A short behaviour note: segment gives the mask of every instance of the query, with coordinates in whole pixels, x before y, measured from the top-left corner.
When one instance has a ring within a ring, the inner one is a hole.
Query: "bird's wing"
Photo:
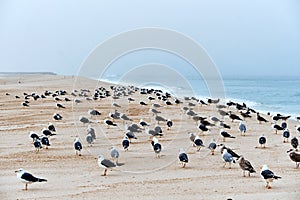
[[[231,154],[227,153],[223,155],[223,159],[227,162],[231,162],[233,158],[232,158]]]
[[[261,175],[265,178],[263,179],[273,178],[274,177],[274,173],[270,170],[265,170],[261,172]]]
[[[300,154],[296,153],[294,153],[294,158],[295,162],[300,162]]]
[[[181,161],[188,162],[188,159],[187,154],[183,153],[182,152],[179,156],[179,160]]]
[[[37,182],[38,180],[39,179],[35,177],[29,173],[25,173],[27,172],[23,173],[23,176],[22,174],[21,179],[23,179],[30,182]]]
[[[112,167],[116,167],[116,165],[112,162],[109,160],[105,159],[100,163],[103,165],[108,168]]]

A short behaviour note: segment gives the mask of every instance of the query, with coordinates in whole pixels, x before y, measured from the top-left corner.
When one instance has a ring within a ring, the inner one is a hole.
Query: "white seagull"
[[[274,179],[280,179],[281,177],[275,175],[272,171],[268,169],[267,165],[263,165],[262,170],[261,168],[261,173],[260,173],[262,178],[266,181],[266,187],[267,189],[271,189],[270,182],[273,182]]]
[[[35,177],[31,174],[27,172],[26,172],[21,168],[15,171],[16,174],[17,172],[17,178],[21,180],[21,182],[25,183],[25,190],[27,190],[28,186],[28,184],[31,184],[35,182],[47,182],[47,180],[45,179]]]
[[[99,167],[100,167],[104,168],[104,172],[103,172],[102,176],[106,176],[107,170],[107,169],[116,167],[117,165],[111,161],[107,159],[105,159],[103,155],[99,155],[98,158],[98,163]]]

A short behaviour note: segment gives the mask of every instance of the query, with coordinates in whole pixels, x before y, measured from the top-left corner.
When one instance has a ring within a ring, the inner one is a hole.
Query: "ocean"
[[[292,115],[293,118],[300,115],[300,77],[257,76],[239,77],[223,77],[223,82],[226,101],[232,101],[242,103],[246,103],[248,107],[250,107],[260,112],[265,114],[269,112],[272,114],[280,113],[286,115]],[[157,77],[157,79],[153,81],[146,80],[148,76],[140,77],[137,79],[129,81],[131,77],[125,78],[118,75],[110,75],[109,77],[105,77],[101,80],[114,83],[132,84],[143,87],[162,89],[180,97],[186,96],[190,94],[186,93],[188,87],[192,88],[194,96],[203,99],[211,97],[205,81],[200,77],[192,76],[192,75],[182,78],[186,80],[180,80],[171,76]],[[163,83],[159,82],[163,79]],[[146,81],[146,85],[142,83]]]

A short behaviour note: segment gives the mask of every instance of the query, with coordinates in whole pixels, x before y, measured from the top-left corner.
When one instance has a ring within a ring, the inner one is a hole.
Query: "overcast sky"
[[[203,1],[197,0],[191,1],[159,0],[143,1],[139,0],[131,1],[115,1],[111,0],[105,1],[43,0],[18,0],[0,0],[0,71],[49,71],[69,75],[77,73],[81,64],[91,51],[100,43],[119,33],[133,29],[144,27],[160,27],[178,31],[196,40],[207,52],[223,75],[233,74],[262,75],[300,75],[300,0],[261,0],[237,1],[211,0]]]

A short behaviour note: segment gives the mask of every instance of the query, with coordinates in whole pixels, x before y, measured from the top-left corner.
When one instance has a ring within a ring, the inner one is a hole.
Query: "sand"
[[[245,136],[241,136],[238,129],[239,122],[231,122],[229,118],[224,119],[225,123],[230,124],[232,129],[227,131],[237,137],[223,142],[219,135],[220,127],[216,126],[210,128],[210,132],[200,136],[207,146],[212,138],[216,138],[218,144],[222,143],[230,147],[250,161],[257,172],[249,177],[243,177],[243,173],[238,164],[234,164],[231,169],[224,168],[220,150],[216,151],[215,155],[211,155],[207,148],[202,148],[199,153],[192,147],[187,132],[201,133],[194,122],[180,110],[188,104],[166,106],[162,101],[152,101],[164,106],[160,110],[165,118],[171,118],[175,125],[168,131],[165,124],[160,124],[164,132],[164,136],[158,139],[163,146],[162,157],[156,158],[150,144],[150,138],[144,131],[135,135],[139,138],[131,143],[127,153],[122,150],[121,142],[124,134],[124,123],[118,119],[116,123],[120,126],[107,129],[103,121],[114,108],[110,105],[115,101],[123,107],[119,111],[125,113],[137,124],[141,118],[151,123],[151,129],[156,123],[153,116],[149,113],[150,103],[147,99],[148,95],[133,94],[134,102],[128,103],[127,97],[116,100],[109,98],[90,102],[83,97],[74,97],[69,94],[75,89],[79,90],[84,88],[92,91],[96,88],[102,86],[108,89],[110,84],[98,82],[83,78],[48,75],[28,75],[17,77],[0,77],[0,131],[1,135],[0,150],[0,199],[111,199],[115,198],[126,199],[233,199],[299,199],[300,169],[295,169],[295,163],[291,161],[286,151],[291,148],[290,143],[283,143],[282,131],[276,135],[270,123],[258,124],[255,114],[245,122],[248,129]],[[20,105],[24,100],[23,92],[42,94],[45,90],[54,91],[62,88],[69,93],[65,97],[82,99],[83,103],[61,102],[67,109],[59,109],[55,107],[56,103],[52,97],[35,101],[30,99],[30,107],[26,108]],[[35,152],[32,142],[28,137],[29,131],[34,131],[40,134],[41,129],[47,126],[48,122],[53,122],[57,130],[57,135],[50,138],[51,147],[47,150],[43,149],[38,153]],[[97,166],[97,155],[102,154],[110,160],[108,148],[115,145],[120,153],[119,162],[125,164],[116,170],[108,171],[107,176],[101,176],[103,169]],[[23,191],[24,185],[16,177],[14,171],[21,167],[37,176],[49,180],[45,183],[36,183],[29,185],[29,190]],[[79,116],[89,117],[94,123],[90,125],[96,129],[97,138],[92,147],[88,146],[85,140],[87,126],[79,122]],[[265,189],[265,183],[260,176],[260,168],[263,164],[267,164],[271,170],[282,178],[271,183],[272,189]],[[201,116],[219,116],[214,104],[207,106],[197,105],[193,110]],[[189,157],[189,162],[185,168],[180,167],[177,159],[180,146],[184,148]],[[83,147],[82,156],[76,156],[73,147],[73,142],[76,136],[80,137]],[[299,136],[295,129],[299,123],[289,119],[288,124],[292,136]],[[258,148],[258,137],[263,133],[267,138],[266,149]],[[91,107],[100,111],[103,115],[96,117],[91,117],[86,113]],[[63,121],[53,121],[52,117],[53,113],[60,113],[63,117]],[[147,102],[148,106],[139,106],[141,100]],[[237,112],[233,107],[228,109]],[[270,116],[262,115],[269,120]],[[15,95],[21,96],[16,100]]]

